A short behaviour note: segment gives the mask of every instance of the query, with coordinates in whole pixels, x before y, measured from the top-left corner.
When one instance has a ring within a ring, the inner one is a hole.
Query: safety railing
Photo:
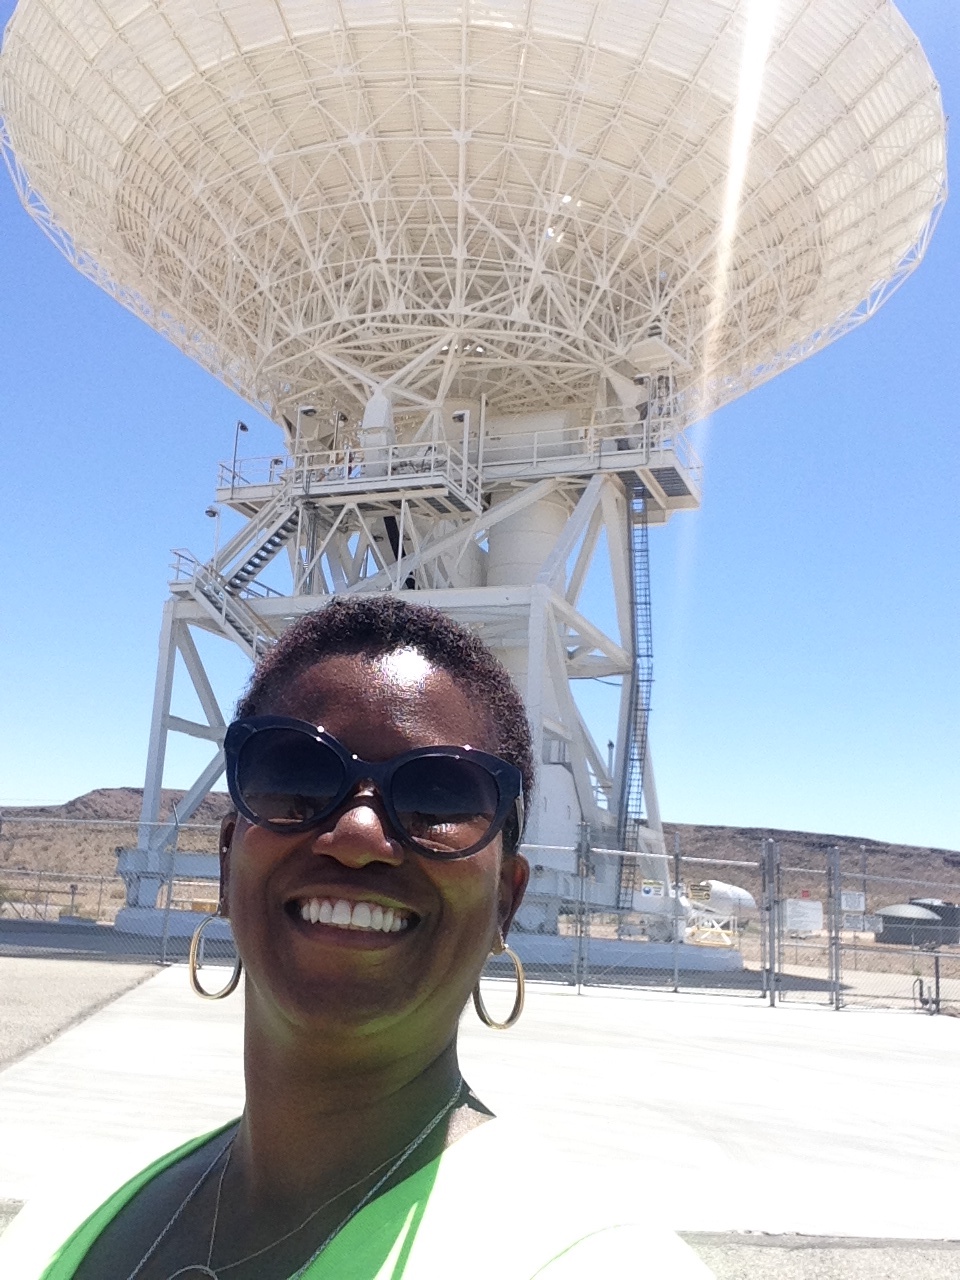
[[[334,450],[307,451],[287,458],[254,458],[238,460],[237,465],[221,463],[217,488],[235,491],[261,485],[285,484],[292,493],[305,495],[376,489],[402,489],[442,486],[471,507],[479,509],[480,479],[477,467],[457,447],[446,441],[374,445],[350,445]]]
[[[175,549],[170,553],[174,556],[171,566],[171,583],[183,583],[195,581],[216,590],[218,594],[226,589],[224,580],[192,553],[184,549]],[[235,599],[251,598],[256,599],[279,598],[284,594],[253,579],[231,595]]]
[[[501,471],[536,470],[547,467],[560,468],[567,466],[578,471],[616,467],[618,454],[639,455],[645,465],[674,459],[681,466],[698,493],[701,482],[702,465],[683,433],[684,420],[665,416],[641,418],[636,411],[610,409],[599,411],[587,421],[544,430],[487,435],[483,447],[483,467]]]
[[[666,415],[642,417],[636,412],[617,408],[580,416],[567,425],[543,430],[492,433],[471,439],[467,459],[460,448],[445,440],[371,446],[349,445],[333,450],[310,451],[282,458],[277,456],[253,457],[219,465],[218,491],[242,492],[259,486],[292,485],[297,493],[319,493],[384,486],[397,488],[442,482],[473,506],[479,501],[481,473],[522,474],[543,468],[568,469],[577,472],[616,468],[619,455],[627,453],[650,465],[678,463],[696,495],[701,486],[702,464],[684,434],[686,418]]]

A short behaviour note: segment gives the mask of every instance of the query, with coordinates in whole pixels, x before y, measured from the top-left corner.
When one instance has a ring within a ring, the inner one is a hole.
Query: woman
[[[609,1211],[578,1217],[570,1194],[531,1214],[523,1205],[541,1187],[520,1188],[503,1166],[502,1141],[488,1111],[460,1077],[456,1045],[458,1020],[490,951],[500,952],[527,883],[528,865],[517,849],[533,780],[529,730],[519,697],[504,671],[481,643],[437,612],[381,597],[341,600],[296,622],[258,666],[225,741],[229,787],[235,810],[222,824],[220,914],[230,920],[245,973],[245,1107],[241,1119],[174,1152],[133,1180],[78,1230],[44,1274],[46,1280],[153,1280],[201,1276],[235,1280],[370,1280],[497,1276],[498,1280],[561,1279],[605,1270],[619,1275],[702,1276],[707,1274],[678,1241],[611,1220]]]

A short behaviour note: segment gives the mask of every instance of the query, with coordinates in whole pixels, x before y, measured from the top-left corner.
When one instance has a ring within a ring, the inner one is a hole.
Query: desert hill
[[[776,841],[781,851],[781,896],[826,898],[827,850],[837,846],[840,855],[841,889],[866,892],[867,910],[920,896],[960,902],[960,852],[932,847],[887,843],[874,839],[787,830],[664,823],[668,853],[673,849],[674,832],[679,834],[683,860],[681,875],[688,884],[711,878],[743,885],[760,901],[761,875],[755,868],[723,867],[724,862],[758,862],[764,838]]]
[[[0,877],[7,871],[41,871],[84,876],[115,876],[117,848],[135,847],[142,794],[140,788],[101,788],[57,806],[6,806],[0,813]],[[207,796],[180,834],[179,846],[183,851],[216,852],[220,818],[228,811],[230,803],[226,793],[215,792]],[[167,819],[186,793],[175,790],[164,790],[160,818]]]
[[[683,862],[680,875],[688,884],[708,879],[728,880],[742,885],[759,897],[761,879],[755,867],[727,866],[723,863],[757,863],[764,838],[771,838],[780,844],[784,896],[823,895],[826,852],[831,846],[839,847],[845,888],[867,887],[869,905],[927,895],[960,902],[960,852],[827,834],[775,829],[664,823],[667,848],[671,852],[678,834]],[[0,815],[0,876],[5,871],[46,871],[77,875],[114,876],[117,848],[135,846],[142,791],[136,787],[97,789],[58,806],[6,807]],[[179,848],[188,851],[215,852],[219,822],[230,804],[225,792],[209,794],[181,833]],[[162,816],[167,817],[185,793],[168,789],[163,793]]]
[[[142,800],[142,789],[130,787],[96,789],[60,805],[44,806],[5,806],[0,812],[0,819],[36,819],[40,821],[69,821],[138,822]],[[213,792],[202,801],[200,807],[190,820],[191,824],[217,822],[229,808],[230,802],[226,792]],[[173,812],[173,806],[183,800],[185,792],[166,788],[162,793],[161,818],[166,819]]]

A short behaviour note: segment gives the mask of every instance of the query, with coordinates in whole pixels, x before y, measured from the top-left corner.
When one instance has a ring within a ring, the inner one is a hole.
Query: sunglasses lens
[[[420,844],[440,852],[456,853],[482,841],[493,822],[498,809],[499,793],[496,780],[486,769],[470,761],[449,756],[424,756],[408,761],[395,771],[392,781],[392,800],[394,809],[406,833]]]
[[[251,736],[241,749],[237,766],[237,785],[244,803],[258,819],[275,827],[295,829],[309,823],[332,808],[342,788],[344,777],[344,764],[330,747],[299,731],[283,728],[266,728]]]

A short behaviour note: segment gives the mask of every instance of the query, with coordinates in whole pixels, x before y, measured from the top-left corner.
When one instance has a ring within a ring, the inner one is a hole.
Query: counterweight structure
[[[279,424],[284,440],[275,457],[224,466],[215,497],[245,522],[207,563],[181,552],[164,619],[140,844],[121,859],[129,890],[126,924],[145,929],[176,846],[176,824],[157,824],[167,736],[174,731],[209,740],[211,756],[177,815],[183,822],[221,774],[219,746],[226,720],[193,638],[197,628],[229,639],[252,657],[294,617],[335,593],[397,591],[452,612],[494,646],[525,691],[543,774],[529,836],[543,850],[521,927],[549,930],[577,867],[566,850],[583,839],[656,857],[663,850],[647,742],[648,602],[641,601],[646,529],[699,504],[700,467],[684,435],[689,425],[867,319],[920,260],[945,195],[944,120],[936,81],[912,32],[886,0],[460,0],[237,1],[216,7],[183,0],[105,1],[68,10],[54,0],[21,0],[4,38],[0,75],[4,152],[24,204],[73,264]],[[621,680],[620,719],[612,754],[595,744],[572,695],[575,680]],[[608,560],[613,623],[589,615],[582,592],[597,554]],[[177,716],[170,700],[177,660],[191,677],[203,718]],[[617,906],[629,885],[612,874],[591,883],[592,901]],[[203,870],[180,852],[178,870]]]

